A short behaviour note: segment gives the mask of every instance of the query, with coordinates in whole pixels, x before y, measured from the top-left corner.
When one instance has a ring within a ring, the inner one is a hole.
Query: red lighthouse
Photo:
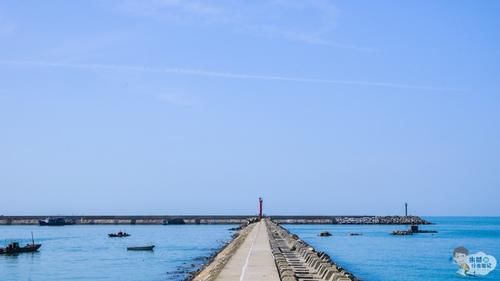
[[[263,215],[263,201],[262,197],[259,197],[259,220],[261,220]]]

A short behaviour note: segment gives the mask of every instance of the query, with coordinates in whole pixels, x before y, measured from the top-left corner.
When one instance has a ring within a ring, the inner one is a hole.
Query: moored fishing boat
[[[0,248],[0,254],[16,254],[21,253],[36,252],[41,246],[41,244],[28,244],[25,246],[21,247],[18,242],[13,242],[8,245],[8,246],[4,248]]]
[[[23,253],[36,252],[43,245],[39,244],[35,244],[34,242],[33,233],[32,234],[32,243],[21,247],[18,242],[14,242],[10,243],[7,247],[3,248],[0,248],[0,254],[16,254]]]
[[[151,251],[153,250],[155,246],[153,245],[149,245],[147,246],[141,246],[127,247],[127,250],[132,251]]]
[[[59,226],[70,225],[74,224],[74,222],[73,220],[69,220],[65,218],[61,217],[55,217],[51,218],[47,218],[43,220],[39,220],[39,225],[42,226]]]
[[[125,232],[120,231],[117,233],[111,233],[107,235],[111,238],[119,237],[117,238],[126,237],[130,236],[131,235]]]

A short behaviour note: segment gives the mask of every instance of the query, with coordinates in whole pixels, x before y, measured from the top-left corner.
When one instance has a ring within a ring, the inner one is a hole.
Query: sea
[[[189,272],[195,270],[207,262],[207,258],[231,239],[233,225],[73,225],[60,227],[36,226],[0,226],[0,246],[12,241],[30,243],[32,231],[36,242],[43,244],[39,252],[12,256],[0,255],[0,281],[58,281],[62,280],[143,281],[184,280]],[[470,254],[482,252],[500,259],[500,217],[425,217],[434,224],[419,227],[424,230],[434,230],[439,232],[434,234],[418,234],[411,236],[391,236],[390,231],[407,229],[406,225],[283,225],[288,229],[300,237],[318,250],[328,253],[336,263],[365,281],[429,281],[500,280],[500,273],[497,269],[482,277],[464,277],[457,274],[458,266],[452,260],[453,250],[458,247],[466,247]],[[157,245],[153,252],[132,252],[125,250],[129,246],[139,246],[149,244]],[[121,230],[132,234],[126,238],[108,238],[107,234]],[[320,231],[328,231],[332,233],[332,237],[318,237]],[[363,234],[360,236],[349,236],[353,232]]]
[[[410,236],[394,236],[389,234],[395,230],[405,230],[409,226],[399,225],[283,225],[319,251],[325,251],[339,265],[363,280],[370,281],[433,281],[500,280],[500,271],[498,267],[485,276],[475,277],[463,276],[457,273],[458,265],[454,263],[452,257],[454,249],[458,247],[464,247],[472,254],[483,252],[494,257],[500,262],[500,217],[424,217],[434,225],[420,226],[421,230],[434,230],[439,232],[434,234],[427,233],[417,234]],[[328,231],[333,235],[329,237],[321,237],[317,235],[323,231]],[[350,233],[360,233],[362,236],[350,236]]]
[[[36,253],[28,253],[16,255],[0,255],[0,281],[66,281],[70,280],[101,281],[162,281],[166,280],[179,281],[184,280],[191,271],[195,270],[207,262],[207,258],[230,240],[233,232],[229,230],[234,225],[81,225],[59,226],[28,226],[0,226],[0,248],[12,241],[18,241],[22,244],[31,243],[31,232],[33,232],[35,243],[41,243],[43,247]],[[132,246],[150,245],[155,244],[154,251],[148,252],[127,251],[127,247]],[[107,233],[113,233],[121,230],[131,234],[129,238],[109,238]]]

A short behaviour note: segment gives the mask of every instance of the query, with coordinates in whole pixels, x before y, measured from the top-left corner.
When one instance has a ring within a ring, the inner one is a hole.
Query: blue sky
[[[305,1],[225,1],[127,0],[123,1],[0,1],[0,188],[2,196],[1,214],[254,214],[259,196],[265,197],[265,212],[272,214],[401,214],[405,200],[410,203],[410,213],[422,215],[500,215],[498,200],[500,193],[500,34],[499,1]]]

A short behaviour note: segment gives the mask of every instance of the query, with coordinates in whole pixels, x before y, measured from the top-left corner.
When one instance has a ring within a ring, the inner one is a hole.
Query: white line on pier
[[[249,260],[252,253],[253,248],[259,234],[260,226],[261,228],[261,223],[259,223],[257,227],[258,227],[256,233],[256,234],[253,240],[244,265],[242,269],[242,270],[239,281],[243,281],[245,276],[246,270],[248,266]]]

